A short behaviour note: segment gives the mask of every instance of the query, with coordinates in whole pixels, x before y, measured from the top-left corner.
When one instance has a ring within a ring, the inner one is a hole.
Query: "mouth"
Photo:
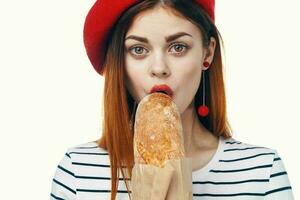
[[[167,94],[168,96],[168,93],[164,91],[157,91],[155,92]]]
[[[168,85],[164,84],[162,85],[157,85],[153,86],[150,92],[151,93],[157,92],[166,94],[167,95],[171,97],[172,99],[173,95],[173,91],[172,90]]]

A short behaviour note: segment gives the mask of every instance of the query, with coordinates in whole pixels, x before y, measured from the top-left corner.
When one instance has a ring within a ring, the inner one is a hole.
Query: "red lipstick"
[[[159,91],[164,92],[171,97],[173,97],[173,92],[171,88],[167,85],[165,84],[161,84],[163,85],[156,85],[152,87],[150,93],[159,92]]]

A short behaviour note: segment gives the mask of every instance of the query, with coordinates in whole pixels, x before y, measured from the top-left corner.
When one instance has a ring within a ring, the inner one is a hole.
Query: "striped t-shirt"
[[[233,138],[227,139],[219,136],[219,145],[213,157],[205,166],[198,170],[192,172],[193,190],[193,199],[206,200],[227,200],[231,199],[240,200],[292,200],[294,199],[288,175],[282,160],[277,151],[277,150],[251,144],[243,143]],[[89,142],[69,148],[59,163],[55,172],[50,193],[50,199],[69,200],[110,200],[111,178],[109,157],[107,151],[98,147],[96,142]],[[117,195],[117,200],[129,200],[124,180],[120,177]]]

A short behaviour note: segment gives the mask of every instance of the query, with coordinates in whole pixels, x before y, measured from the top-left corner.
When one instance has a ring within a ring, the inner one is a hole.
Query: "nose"
[[[153,64],[150,69],[151,74],[152,76],[156,76],[161,78],[164,77],[168,77],[170,74],[171,73],[169,68],[167,64],[166,64],[164,59],[160,58],[156,58],[158,59],[155,59],[155,63],[154,61]]]

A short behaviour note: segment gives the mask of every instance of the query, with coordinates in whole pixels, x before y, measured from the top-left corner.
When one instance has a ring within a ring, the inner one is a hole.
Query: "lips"
[[[150,93],[159,92],[163,92],[170,96],[171,97],[173,97],[173,92],[171,88],[167,85],[165,84],[161,84],[163,85],[156,85],[152,87]]]

